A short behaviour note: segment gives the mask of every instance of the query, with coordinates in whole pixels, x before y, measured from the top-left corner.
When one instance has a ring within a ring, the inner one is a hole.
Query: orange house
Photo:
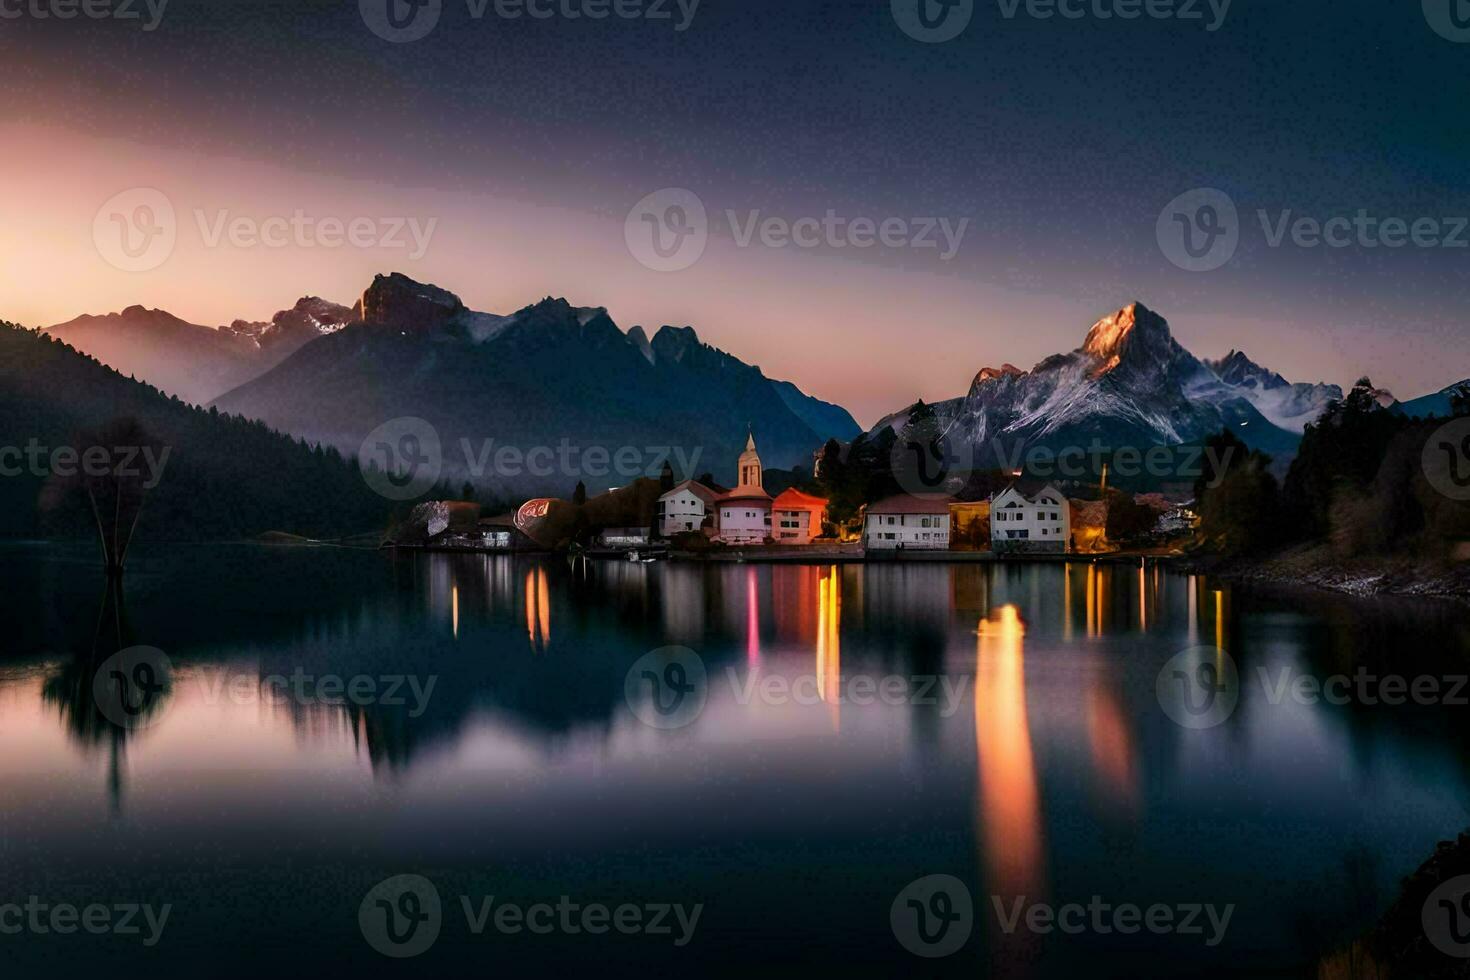
[[[826,518],[828,500],[790,488],[777,495],[772,504],[772,535],[776,543],[805,545],[822,534],[822,526]]]

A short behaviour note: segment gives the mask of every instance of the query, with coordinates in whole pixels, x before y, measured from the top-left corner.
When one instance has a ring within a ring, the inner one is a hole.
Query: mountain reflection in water
[[[294,861],[371,873],[428,864],[478,884],[487,873],[590,889],[651,872],[703,896],[740,942],[801,936],[806,956],[839,955],[873,967],[907,962],[886,928],[887,905],[905,884],[928,873],[954,874],[969,885],[979,922],[972,952],[1044,969],[1100,952],[1147,969],[1148,947],[1098,936],[1023,941],[997,930],[990,896],[1061,902],[1105,894],[1117,901],[1238,903],[1228,942],[1175,952],[1201,968],[1306,961],[1374,911],[1344,907],[1343,868],[1361,879],[1366,849],[1383,893],[1467,819],[1466,738],[1453,710],[1274,703],[1260,673],[1406,672],[1402,658],[1415,651],[1425,672],[1464,673],[1470,641],[1462,615],[1435,605],[1359,603],[1314,596],[1277,600],[1151,566],[1072,564],[739,565],[588,563],[487,556],[411,555],[237,546],[142,553],[119,595],[107,592],[80,550],[12,547],[0,553],[11,589],[1,598],[12,639],[0,669],[0,815],[8,831],[11,884],[24,888],[56,861],[74,865],[111,836],[114,873],[137,873],[140,861],[168,882],[189,850],[225,839],[252,876],[280,874]],[[1161,667],[1181,649],[1211,642],[1229,652],[1241,669],[1240,705],[1222,725],[1193,731],[1168,720],[1154,691]],[[624,696],[627,671],[643,655],[673,646],[693,650],[707,671],[707,701],[688,725],[664,731],[642,723]],[[106,722],[91,699],[94,671],[120,644],[158,647],[173,673],[145,725],[127,731]],[[369,678],[377,696],[356,702],[320,685],[327,678]],[[838,926],[820,928],[800,911],[815,901]],[[1278,908],[1295,901],[1310,911],[1284,920]]]

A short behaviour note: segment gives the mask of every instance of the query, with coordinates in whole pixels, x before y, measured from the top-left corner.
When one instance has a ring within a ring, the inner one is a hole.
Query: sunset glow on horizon
[[[864,426],[915,401],[961,397],[981,367],[1012,363],[1023,369],[1078,346],[1091,323],[1138,299],[1167,318],[1177,340],[1201,358],[1239,349],[1291,380],[1349,385],[1364,372],[1403,399],[1436,391],[1470,372],[1443,356],[1464,338],[1462,253],[1452,249],[1288,248],[1269,242],[1278,216],[1448,217],[1469,211],[1450,139],[1435,110],[1454,94],[1416,85],[1413,113],[1381,111],[1383,94],[1364,78],[1339,95],[1342,111],[1260,96],[1234,71],[1212,75],[1208,98],[1256,116],[1200,130],[1201,96],[1188,47],[1164,43],[1106,92],[1087,81],[1088,54],[1178,28],[1149,24],[1010,25],[1004,38],[991,23],[939,48],[900,43],[885,9],[835,35],[827,11],[802,5],[736,10],[704,4],[689,30],[579,22],[454,23],[419,44],[386,44],[366,29],[353,3],[271,6],[272,44],[248,58],[233,46],[262,29],[250,3],[177,6],[150,32],[89,20],[8,20],[0,51],[14,69],[12,110],[0,133],[10,151],[0,203],[0,318],[38,327],[142,304],[206,326],[267,319],[308,294],[351,305],[376,275],[397,271],[457,293],[471,309],[506,315],[548,296],[607,309],[620,328],[694,325],[702,340],[851,411]],[[1154,228],[1170,199],[1193,187],[1221,187],[1239,206],[1242,242],[1232,263],[1211,273],[1182,272],[1161,253]],[[708,211],[708,247],[689,268],[657,273],[630,255],[623,226],[637,202],[666,188],[688,188]],[[144,272],[122,272],[99,254],[92,232],[103,204],[141,187],[158,190],[174,209],[176,240],[166,261]],[[1232,11],[1231,26],[1264,47],[1283,44],[1302,11]],[[1413,50],[1422,72],[1456,52],[1423,45],[1424,23],[1409,18],[1379,43]],[[377,236],[368,247],[324,244],[320,222],[371,222]],[[233,221],[281,229],[299,217],[312,228],[273,245],[232,234]],[[767,23],[781,27],[797,49],[748,58]],[[393,222],[416,222],[424,234],[380,242]],[[570,64],[599,64],[601,85],[576,81]],[[1076,92],[1107,103],[1108,127]],[[1337,152],[1346,140],[1366,148],[1350,159]],[[854,64],[890,65],[864,78]]]

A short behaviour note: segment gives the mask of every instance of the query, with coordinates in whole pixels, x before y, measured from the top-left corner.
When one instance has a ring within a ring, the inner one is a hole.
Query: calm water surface
[[[1466,672],[1470,633],[1460,608],[1259,596],[1154,569],[1049,565],[722,566],[602,563],[575,574],[564,561],[221,546],[141,552],[120,596],[109,595],[87,549],[13,545],[0,550],[7,646],[0,664],[0,901],[172,905],[157,945],[118,935],[0,934],[0,956],[22,976],[106,969],[119,976],[260,974],[429,975],[577,970],[613,975],[841,972],[854,975],[1141,976],[1308,976],[1318,953],[1372,921],[1394,898],[1398,880],[1469,823],[1465,707],[1333,706],[1277,698],[1260,676]],[[1005,935],[991,900],[1236,906],[1221,943],[1184,935]],[[500,903],[703,904],[689,942],[672,935],[473,933],[459,898]],[[420,957],[388,960],[365,941],[358,914],[370,888],[396,874],[424,875],[444,900],[440,936]],[[918,960],[896,938],[889,910],[908,883],[934,873],[958,877],[974,899],[973,934],[955,955]],[[1155,680],[1173,655],[1200,644],[1223,647],[1240,667],[1239,705],[1222,725],[1184,728],[1162,709]],[[680,728],[653,727],[647,701],[624,691],[630,668],[648,653],[673,645],[695,651],[706,673],[701,710]],[[136,644],[163,650],[173,671],[137,729],[117,728],[97,709],[91,681],[106,656]],[[355,705],[262,678],[372,678]]]

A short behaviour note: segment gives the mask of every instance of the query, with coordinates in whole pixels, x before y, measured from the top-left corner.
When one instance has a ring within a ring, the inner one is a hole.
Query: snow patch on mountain
[[[1017,446],[1087,446],[1094,440],[1113,447],[1179,444],[1205,438],[1230,425],[1274,450],[1290,444],[1338,391],[1330,386],[1294,385],[1233,355],[1217,367],[1195,357],[1175,340],[1165,319],[1136,301],[1093,323],[1078,349],[1044,359],[1027,372],[1008,365],[980,370],[965,397],[933,404],[937,420],[952,441],[970,446],[975,465],[996,465]],[[900,432],[907,419],[908,409],[879,421],[874,434],[889,426]]]

